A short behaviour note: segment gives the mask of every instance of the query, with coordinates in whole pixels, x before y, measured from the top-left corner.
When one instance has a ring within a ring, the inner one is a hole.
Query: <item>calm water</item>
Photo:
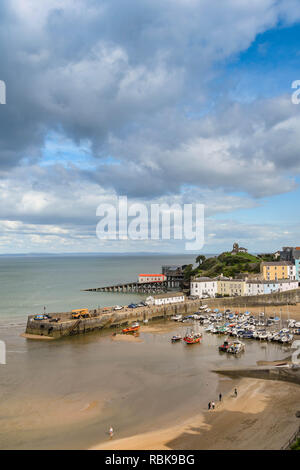
[[[112,341],[111,332],[89,334],[85,336],[68,338],[55,342],[43,342],[27,341],[19,337],[23,330],[27,313],[39,313],[45,304],[48,311],[66,310],[80,306],[89,306],[123,304],[134,300],[134,296],[127,294],[83,293],[80,289],[136,279],[138,272],[159,272],[162,264],[181,264],[193,261],[193,257],[170,258],[166,257],[77,257],[26,258],[0,259],[1,272],[0,339],[5,340],[7,347],[7,365],[0,365],[0,448],[34,449],[59,448],[86,448],[107,439],[106,431],[112,424],[118,438],[164,426],[170,423],[179,423],[205,408],[209,400],[215,399],[220,390],[225,392],[229,380],[221,380],[210,370],[229,365],[254,365],[257,360],[270,360],[283,357],[287,353],[278,345],[248,341],[245,354],[240,358],[218,354],[217,347],[224,339],[205,333],[202,344],[198,345],[171,344],[170,338],[175,331],[184,332],[186,327],[168,322],[161,325],[162,333],[153,333],[149,327],[143,326],[140,336],[141,342],[135,343]]]
[[[135,281],[139,273],[145,272],[154,273],[161,273],[161,265],[176,264],[187,264],[195,262],[195,255],[189,256],[74,256],[22,257],[0,258],[0,284],[1,288],[0,309],[0,320],[9,320],[13,321],[23,319],[30,313],[42,313],[44,305],[48,312],[67,311],[78,307],[87,307],[108,306],[120,303],[123,304],[142,297],[130,294],[92,293],[81,292],[82,289]]]

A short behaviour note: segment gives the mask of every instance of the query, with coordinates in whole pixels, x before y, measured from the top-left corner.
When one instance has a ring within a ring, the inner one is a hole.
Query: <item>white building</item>
[[[296,265],[294,264],[289,266],[288,267],[288,276],[289,280],[296,280]]]
[[[285,280],[277,281],[277,291],[279,292],[283,292],[288,290],[297,289],[299,286],[299,282],[295,280],[287,279],[289,280]],[[266,294],[266,290],[265,288],[265,292]]]
[[[281,280],[247,280],[245,286],[245,295],[255,295],[268,294],[278,292],[283,292],[288,290],[297,289],[299,284],[298,281],[289,279],[283,279]]]
[[[264,286],[261,280],[256,280],[246,280],[245,283],[245,295],[249,295],[252,296],[264,294]]]
[[[207,277],[201,277],[199,278],[195,278],[191,280],[190,287],[190,294],[193,296],[197,296],[200,298],[211,297],[215,297],[217,293],[218,284],[216,279],[212,279]]]
[[[170,304],[174,303],[183,302],[185,301],[185,296],[182,292],[178,292],[174,293],[168,292],[170,293],[167,293],[155,296],[151,296],[147,297],[146,302],[149,305],[154,305],[156,306]]]

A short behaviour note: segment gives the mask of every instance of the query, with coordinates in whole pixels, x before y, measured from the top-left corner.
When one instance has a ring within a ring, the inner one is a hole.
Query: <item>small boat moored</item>
[[[225,340],[223,344],[220,346],[219,347],[219,351],[222,352],[227,352],[229,348],[232,344],[233,343],[231,343],[227,340]]]
[[[182,336],[180,335],[173,335],[172,339],[171,337],[171,342],[173,343],[178,342],[182,340]]]
[[[140,326],[138,322],[133,323],[130,327],[128,327],[124,328],[122,331],[123,335],[124,334],[135,332],[139,330]]]
[[[188,329],[184,338],[182,339],[184,340],[186,344],[193,344],[200,343],[202,336],[202,335],[195,326],[195,329]]]
[[[234,341],[227,350],[228,353],[235,354],[239,354],[239,353],[244,351],[245,349],[245,344],[239,341]]]

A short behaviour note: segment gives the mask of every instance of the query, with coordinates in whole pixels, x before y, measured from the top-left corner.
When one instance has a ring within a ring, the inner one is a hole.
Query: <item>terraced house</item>
[[[245,295],[245,280],[239,279],[232,279],[225,277],[219,277],[214,279],[206,277],[200,277],[198,278],[192,278],[190,286],[190,291],[191,295],[201,297],[199,298],[210,297],[216,297],[217,295],[224,296],[231,296],[229,297]]]
[[[261,262],[261,273],[263,280],[270,281],[274,280],[287,279],[296,279],[296,269],[294,264],[290,261],[280,261],[276,262]]]
[[[190,292],[192,296],[197,296],[201,298],[210,297],[215,297],[218,292],[218,280],[207,277],[200,277],[198,278],[194,278],[191,280],[190,287]]]
[[[223,296],[230,296],[228,297],[240,296],[245,295],[245,280],[241,279],[234,279],[222,278],[218,280],[218,289],[217,293]]]
[[[293,279],[270,280],[250,279],[233,279],[222,277],[213,279],[206,277],[193,278],[191,282],[190,291],[191,295],[203,298],[221,296],[231,297],[240,296],[253,296],[278,292],[283,292],[289,290],[298,288],[299,282]]]

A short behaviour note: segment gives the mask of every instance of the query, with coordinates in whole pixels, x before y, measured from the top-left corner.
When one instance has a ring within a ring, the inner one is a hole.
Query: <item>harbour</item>
[[[238,311],[241,316],[248,309],[257,318],[264,309],[266,318],[282,311],[282,322],[299,317],[298,305],[285,305],[282,296],[278,305],[245,307],[244,299],[189,299],[173,304],[144,306],[133,308],[128,307],[129,302],[143,303],[151,294],[142,295],[99,292],[84,292],[77,288],[83,283],[82,267],[85,263],[98,269],[99,260],[79,262],[76,269],[72,259],[68,269],[74,273],[71,280],[66,274],[67,260],[47,261],[59,275],[55,277],[56,285],[52,285],[51,292],[63,287],[67,292],[67,301],[57,305],[70,308],[52,312],[46,304],[47,320],[30,320],[34,326],[33,336],[40,336],[41,342],[21,337],[27,327],[28,320],[43,314],[43,303],[26,319],[25,314],[10,318],[3,316],[0,323],[0,337],[5,340],[7,347],[7,365],[1,367],[0,412],[4,417],[0,438],[1,448],[27,449],[92,448],[129,445],[126,440],[135,435],[136,448],[140,439],[146,449],[154,441],[167,448],[188,448],[196,443],[190,436],[190,427],[210,423],[214,416],[207,414],[207,402],[213,399],[217,401],[220,391],[224,397],[224,412],[221,423],[216,427],[212,422],[213,434],[197,433],[199,445],[209,449],[208,435],[212,441],[232,418],[226,407],[234,405],[240,411],[240,402],[232,403],[232,390],[236,385],[241,395],[257,402],[253,384],[262,392],[259,408],[252,408],[259,423],[265,414],[270,417],[272,407],[285,397],[288,408],[285,413],[286,428],[291,436],[296,430],[297,422],[290,399],[294,394],[293,383],[280,382],[281,389],[269,379],[270,388],[264,388],[258,377],[246,377],[246,371],[257,369],[259,362],[268,363],[285,359],[292,353],[289,344],[240,338],[246,345],[245,352],[239,355],[220,353],[219,348],[227,334],[213,334],[205,331],[206,325],[191,316],[197,313],[210,317],[215,309]],[[189,328],[193,328],[196,320],[199,324],[202,335],[200,343],[188,344],[183,341],[172,342],[173,335],[184,338]],[[23,295],[35,296],[35,285],[16,296],[14,302],[22,304]],[[138,321],[140,327],[137,333],[123,334],[122,330]],[[77,327],[70,331],[79,319],[72,318],[72,309],[77,315],[81,305],[84,315]],[[108,441],[107,431],[112,424],[116,433],[112,443]],[[285,442],[285,437],[279,433],[274,442],[275,447]],[[272,393],[273,405],[264,405],[265,396]],[[251,419],[251,414],[242,409],[239,416],[246,420]],[[242,371],[231,376],[221,373],[229,370]],[[49,284],[37,269],[38,276],[44,285]],[[74,293],[73,299],[67,290],[69,281]],[[221,308],[224,301],[234,305]],[[52,335],[47,338],[48,330],[53,325]],[[120,310],[113,310],[117,304],[124,307]],[[222,411],[217,402],[216,414]],[[235,304],[238,300],[242,303],[239,309]],[[203,312],[205,303],[210,312]],[[174,321],[173,317],[180,318],[184,321]],[[156,437],[148,441],[148,434]],[[138,265],[133,270],[142,272]],[[227,319],[223,316],[220,327]],[[123,263],[120,258],[115,265]],[[107,307],[98,307],[99,302]],[[248,426],[249,432],[256,429]]]
[[[115,341],[110,328],[84,335],[63,338],[58,342],[47,342],[25,341],[16,334],[20,328],[8,337],[8,368],[4,367],[1,378],[7,385],[1,388],[0,413],[5,416],[0,433],[1,448],[88,448],[100,444],[109,445],[106,431],[112,423],[118,439],[127,438],[138,433],[142,436],[144,432],[158,432],[177,422],[183,431],[185,421],[200,413],[205,413],[208,401],[217,397],[220,392],[226,397],[236,384],[241,392],[240,378],[223,377],[212,371],[233,368],[248,369],[255,366],[258,361],[274,361],[289,355],[289,348],[282,344],[248,341],[245,355],[238,357],[218,353],[218,347],[224,338],[203,332],[203,338],[200,344],[190,346],[183,343],[172,344],[171,339],[174,334],[184,335],[189,324],[175,322],[171,320],[158,320],[141,326],[139,336],[129,341]],[[293,412],[288,415],[290,422],[289,426],[294,426]],[[13,394],[8,393],[12,386],[14,390]]]

